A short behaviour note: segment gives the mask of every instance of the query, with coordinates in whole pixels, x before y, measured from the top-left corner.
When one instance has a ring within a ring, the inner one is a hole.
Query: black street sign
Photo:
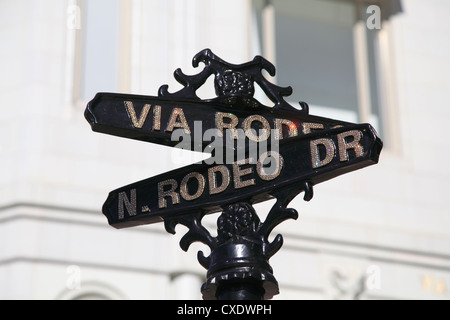
[[[249,142],[272,141],[309,133],[313,129],[326,129],[350,123],[309,115],[308,105],[300,101],[300,109],[294,108],[282,98],[292,93],[292,87],[279,87],[266,80],[262,73],[263,69],[273,76],[275,75],[275,68],[270,62],[259,56],[247,63],[236,65],[224,61],[212,53],[208,48],[197,54],[192,61],[195,68],[202,62],[206,66],[199,74],[191,76],[186,75],[178,68],[174,74],[177,81],[184,85],[184,88],[174,93],[169,93],[167,84],[160,87],[158,97],[126,94],[98,93],[86,108],[85,117],[94,131],[134,139],[170,146],[180,147],[201,152],[212,152],[210,142],[225,137],[224,131],[229,131],[233,143],[224,141],[221,145],[233,149],[248,148]],[[214,76],[214,82],[217,98],[202,100],[197,96],[196,91],[210,76]],[[259,86],[274,104],[273,108],[263,105],[253,97],[255,90],[255,83]],[[186,141],[180,145],[181,135]]]
[[[367,124],[348,126],[325,130],[317,130],[306,135],[285,139],[279,146],[279,150],[269,150],[229,164],[205,163],[197,163],[126,186],[111,192],[103,207],[103,213],[107,216],[109,224],[117,228],[131,227],[137,225],[159,222],[173,216],[199,212],[210,213],[221,210],[222,205],[243,201],[254,203],[267,200],[273,197],[273,193],[288,188],[302,188],[304,183],[316,184],[354,170],[377,163],[382,144],[372,127]]]
[[[223,61],[206,48],[194,57],[192,66],[197,67],[201,61],[206,67],[196,75],[189,76],[177,69],[173,76],[185,87],[174,93],[169,93],[167,84],[160,88],[157,97],[126,94],[98,93],[86,108],[85,115],[93,130],[107,134],[196,151],[211,153],[211,158],[131,184],[110,192],[102,211],[114,228],[123,228],[164,221],[165,230],[174,234],[176,224],[184,224],[190,230],[180,239],[180,247],[186,251],[192,242],[200,241],[210,247],[211,253],[207,257],[199,250],[197,257],[200,264],[208,270],[207,279],[201,289],[204,299],[270,299],[278,292],[278,284],[268,261],[280,248],[283,242],[281,234],[269,241],[269,235],[275,226],[287,219],[296,219],[299,213],[293,208],[286,208],[290,201],[303,191],[305,201],[312,199],[314,185],[352,171],[377,163],[382,147],[382,142],[370,124],[356,124],[310,115],[308,105],[300,101],[300,110],[293,107],[283,99],[292,93],[292,87],[280,87],[268,81],[262,74],[262,69],[275,76],[275,67],[259,55],[247,63],[236,65]],[[210,76],[214,77],[216,99],[201,100],[195,92]],[[217,223],[217,236],[213,237],[201,224],[202,216],[222,210]],[[252,205],[273,198],[277,199],[262,223]],[[274,104],[271,108],[262,104],[253,97],[256,83]]]
[[[252,97],[241,98],[237,96],[225,99],[221,98],[206,100],[184,100],[180,98],[143,96],[130,94],[98,93],[93,100],[89,103],[85,112],[85,116],[94,131],[122,137],[175,147],[180,146],[186,149],[203,152],[212,152],[211,142],[218,138],[226,139],[225,131],[229,131],[232,135],[234,147],[248,146],[249,141],[255,142],[270,141],[306,134],[316,129],[327,129],[341,125],[349,125],[349,123],[310,115],[299,109],[283,109],[264,106]],[[189,141],[179,144],[181,136]],[[224,140],[223,145],[228,144]]]
[[[213,158],[129,185],[111,192],[102,209],[111,225],[119,228],[162,221],[166,218],[193,212],[209,213],[220,210],[221,206],[239,201],[257,202],[270,199],[274,192],[306,184],[310,186],[342,174],[377,162],[382,143],[370,125],[361,125],[310,115],[308,105],[300,101],[300,109],[295,109],[283,99],[292,93],[291,87],[280,87],[267,81],[262,74],[263,69],[273,76],[276,70],[271,63],[259,56],[247,63],[236,65],[225,62],[207,49],[198,53],[193,60],[194,68],[203,62],[206,66],[198,75],[187,76],[178,69],[173,76],[185,87],[177,92],[169,93],[167,85],[161,86],[157,97],[127,94],[98,93],[86,108],[85,116],[94,131],[154,143],[197,151],[211,153]],[[213,74],[217,98],[202,100],[196,94],[196,90]],[[255,82],[275,105],[271,107],[263,105],[253,97]],[[298,187],[299,191],[306,189]]]

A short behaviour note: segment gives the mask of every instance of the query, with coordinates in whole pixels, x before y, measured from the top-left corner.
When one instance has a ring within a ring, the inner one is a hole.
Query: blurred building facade
[[[191,64],[192,57],[202,49],[209,48],[224,60],[237,64],[249,61],[256,55],[262,55],[276,65],[277,73],[271,80],[281,86],[293,86],[292,105],[307,101],[311,114],[375,125],[385,144],[379,164],[337,178],[315,187],[314,199],[306,203],[300,195],[289,204],[298,210],[300,219],[283,223],[273,231],[284,236],[284,246],[270,260],[281,291],[274,299],[450,299],[450,213],[446,195],[450,188],[450,168],[444,164],[450,155],[450,138],[446,128],[450,113],[447,103],[450,99],[450,52],[449,25],[446,18],[450,3],[442,0],[365,1],[361,0],[237,0],[230,1],[186,0],[40,0],[0,1],[0,90],[2,101],[0,122],[0,299],[201,299],[200,288],[206,272],[196,260],[196,252],[206,246],[193,245],[186,254],[179,248],[178,241],[186,230],[180,226],[175,236],[166,233],[162,224],[117,230],[109,226],[100,209],[110,190],[197,161],[196,156],[169,148],[92,132],[83,115],[87,102],[99,91],[156,95],[159,87],[167,83],[171,92],[181,87],[173,78],[173,71],[179,67],[187,74],[199,73]],[[208,83],[198,92],[203,99],[215,96],[212,84]],[[263,214],[269,210],[272,202],[256,205],[257,212]],[[214,231],[217,214],[206,218],[210,230]],[[259,92],[257,98],[266,102]]]

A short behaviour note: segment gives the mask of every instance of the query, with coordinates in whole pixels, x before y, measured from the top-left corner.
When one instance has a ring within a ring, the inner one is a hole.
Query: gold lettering
[[[129,118],[131,119],[132,123],[135,128],[142,128],[143,125],[146,119],[148,114],[151,107],[151,105],[149,104],[145,104],[138,119],[136,113],[136,111],[132,102],[130,101],[126,101],[124,102]]]
[[[274,179],[278,177],[281,172],[281,170],[283,166],[283,157],[277,152],[273,151],[269,151],[264,153],[259,157],[256,168],[256,170],[259,176],[262,180],[269,181]],[[271,163],[270,167],[266,168],[264,166],[264,162],[269,156],[270,158]],[[269,169],[275,172],[271,173],[267,173],[266,170]],[[275,166],[274,164],[275,161]]]
[[[226,129],[230,129],[232,133],[233,139],[238,139],[238,135],[236,130],[235,128],[238,124],[238,119],[234,114],[230,113],[217,112],[215,117],[216,119],[216,128],[218,129],[218,133],[219,137],[223,137],[223,130]],[[230,122],[224,122],[224,118],[226,118],[230,119]]]
[[[246,158],[248,159],[238,161],[233,163],[234,187],[237,189],[251,185],[254,185],[255,183],[254,179],[250,179],[243,181],[241,179],[242,176],[252,173],[252,168],[240,169],[240,165],[248,164],[250,159]]]
[[[169,179],[158,183],[158,202],[159,208],[166,208],[167,206],[167,202],[165,198],[166,197],[171,197],[173,206],[174,205],[180,203],[179,194],[174,190],[177,188],[177,184],[176,180],[172,179]],[[165,191],[164,192],[164,188],[166,185],[170,185],[170,189]]]
[[[243,128],[247,137],[251,140],[254,141],[258,142],[267,140],[269,138],[271,129],[269,124],[267,120],[263,117],[259,115],[252,115],[244,119],[243,124]],[[252,129],[251,125],[252,125],[253,121],[258,121],[262,124],[263,128],[264,129],[260,130],[259,129],[260,135],[255,134],[256,130]]]
[[[154,108],[153,123],[153,130],[160,130],[161,122],[161,106],[157,105],[156,104]]]
[[[119,193],[118,196],[118,219],[124,219],[125,208],[130,216],[135,216],[137,210],[136,189],[131,189],[130,194],[131,200],[129,200],[125,191]]]
[[[307,134],[311,133],[311,129],[322,129],[324,128],[323,124],[317,123],[309,123],[305,122],[304,124],[303,122],[303,134]]]
[[[183,128],[186,134],[190,134],[191,132],[186,120],[184,113],[182,108],[173,108],[172,113],[167,126],[166,131],[171,132],[173,131],[174,127]],[[180,122],[177,122],[179,118]]]
[[[317,139],[310,142],[311,155],[312,161],[312,167],[315,168],[321,167],[326,165],[331,162],[334,157],[335,153],[335,146],[334,142],[330,139],[326,138],[319,138],[321,139]],[[325,147],[326,155],[325,153],[325,158],[321,160],[320,158],[319,145],[323,145]]]
[[[224,191],[228,187],[230,180],[230,175],[229,171],[227,167],[223,165],[219,165],[208,169],[208,174],[209,188],[210,194],[217,194]],[[221,186],[217,186],[216,172],[220,173],[222,178],[222,181],[220,185]]]
[[[359,143],[363,135],[362,131],[356,130],[351,130],[337,135],[338,145],[339,151],[340,161],[347,161],[349,158],[347,150],[349,149],[353,149],[356,157],[362,157],[364,152],[363,148]],[[350,142],[346,142],[346,138],[352,136],[353,140]]]
[[[279,118],[275,119],[275,129],[276,135],[277,133],[276,139],[280,140],[284,138],[283,135],[283,125],[288,127],[289,131],[288,132],[288,137],[297,136],[298,134],[297,126],[291,121],[286,119],[277,119]]]
[[[205,184],[205,179],[200,173],[196,172],[191,172],[185,176],[181,182],[180,187],[180,193],[183,198],[188,201],[196,199],[200,197],[204,190]],[[189,194],[188,189],[188,185],[187,187],[188,182],[191,178],[195,178],[197,180],[198,184],[198,188],[196,192],[193,195]]]

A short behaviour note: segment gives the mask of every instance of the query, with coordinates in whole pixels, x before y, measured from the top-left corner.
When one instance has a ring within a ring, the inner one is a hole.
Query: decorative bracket
[[[224,205],[222,213],[217,220],[218,236],[213,238],[208,230],[200,224],[204,214],[200,213],[174,217],[165,219],[165,227],[167,232],[174,234],[176,225],[181,224],[188,227],[189,231],[180,239],[180,247],[186,252],[192,243],[198,241],[208,245],[212,253],[206,257],[202,251],[198,252],[197,257],[200,264],[208,270],[207,274],[208,278],[202,287],[203,299],[207,300],[220,299],[221,285],[230,283],[251,284],[260,289],[260,297],[264,299],[270,299],[279,292],[278,285],[268,261],[281,247],[283,243],[283,237],[279,233],[271,243],[268,238],[272,230],[279,224],[288,219],[298,219],[297,210],[285,207],[300,192],[305,191],[304,200],[308,201],[313,197],[312,185],[308,182],[304,182],[298,188],[280,191],[273,194],[276,201],[262,224],[251,203],[246,201]]]
[[[228,104],[233,104],[238,97],[247,104],[256,103],[252,99],[255,91],[254,86],[255,81],[274,104],[274,108],[299,111],[288,103],[282,98],[292,94],[292,87],[280,87],[268,81],[262,74],[262,70],[266,70],[271,76],[275,75],[275,66],[267,60],[260,56],[255,56],[252,61],[238,65],[228,63],[217,56],[209,49],[204,49],[194,56],[193,61],[193,66],[198,67],[200,62],[204,63],[205,67],[201,72],[196,75],[191,76],[184,74],[179,67],[174,73],[175,79],[185,87],[174,93],[168,93],[168,85],[161,86],[158,92],[158,97],[164,97],[188,99],[201,101],[196,92],[206,81],[209,77],[214,74],[214,81],[215,89],[218,99]],[[300,102],[301,111],[308,115],[309,110],[308,105],[304,102]]]

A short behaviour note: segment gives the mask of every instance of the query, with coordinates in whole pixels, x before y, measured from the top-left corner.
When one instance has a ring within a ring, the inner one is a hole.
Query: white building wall
[[[175,236],[166,233],[162,224],[119,230],[110,227],[101,212],[101,207],[110,190],[191,163],[188,155],[185,163],[179,163],[170,148],[92,132],[83,115],[86,101],[78,101],[74,95],[74,76],[80,66],[74,63],[76,56],[75,30],[68,28],[69,8],[73,1],[47,0],[0,1],[0,91],[2,98],[0,120],[0,299],[63,299],[67,298],[164,299],[200,298],[199,289],[206,272],[196,261],[197,249],[205,250],[205,246],[194,244],[186,254],[177,245],[186,228],[179,226]],[[337,178],[315,187],[314,199],[305,203],[300,195],[290,204],[299,211],[299,221],[286,221],[273,231],[284,235],[284,247],[270,260],[282,292],[275,299],[316,299],[353,298],[358,291],[362,298],[449,299],[450,273],[450,220],[445,193],[450,189],[450,168],[444,164],[450,153],[446,121],[450,116],[446,103],[450,94],[449,68],[450,44],[445,14],[450,5],[443,1],[401,0],[403,11],[389,19],[394,94],[395,137],[399,147],[382,150],[379,164]],[[173,78],[173,71],[179,67],[187,74],[199,73],[191,64],[192,56],[206,47],[233,64],[247,62],[254,56],[250,1],[152,1],[132,0],[121,3],[132,23],[124,31],[129,47],[121,53],[130,60],[123,62],[131,71],[122,88],[129,93],[156,95],[160,85],[169,84],[169,91],[176,91],[181,87]],[[268,212],[269,202],[255,206],[258,212]],[[210,98],[215,93],[211,87],[200,94]],[[207,219],[212,228],[217,216]]]

